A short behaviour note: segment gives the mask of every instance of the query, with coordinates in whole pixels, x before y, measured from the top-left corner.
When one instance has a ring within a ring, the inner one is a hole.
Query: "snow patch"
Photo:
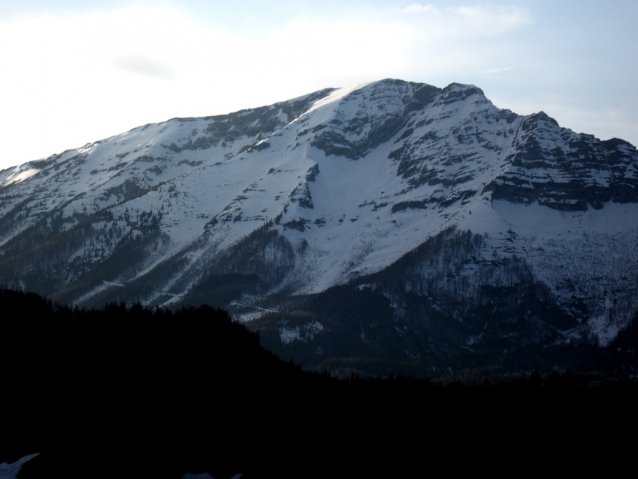
[[[25,463],[37,456],[40,453],[35,453],[23,457],[13,463],[0,463],[0,479],[18,479],[18,474]]]

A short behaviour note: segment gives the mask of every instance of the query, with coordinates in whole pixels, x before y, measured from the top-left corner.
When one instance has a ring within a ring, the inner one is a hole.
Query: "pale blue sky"
[[[284,100],[330,86],[335,87],[390,77],[442,86],[455,82],[478,85],[496,105],[524,115],[543,110],[565,127],[604,138],[619,137],[638,145],[638,0],[429,1],[322,1],[218,1],[195,0],[156,2],[140,1],[0,0],[0,168],[39,158],[119,133],[145,123],[163,121],[173,117],[213,115]]]

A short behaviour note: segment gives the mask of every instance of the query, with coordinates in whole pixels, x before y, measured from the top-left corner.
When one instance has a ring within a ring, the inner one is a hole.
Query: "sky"
[[[271,104],[325,88],[390,78],[426,83],[442,87],[454,82],[478,85],[495,105],[524,115],[544,111],[564,127],[604,139],[616,137],[638,144],[638,0],[423,1],[361,0],[259,0],[108,1],[104,0],[0,0],[0,169],[41,158],[130,130],[135,127],[176,117],[208,116]]]

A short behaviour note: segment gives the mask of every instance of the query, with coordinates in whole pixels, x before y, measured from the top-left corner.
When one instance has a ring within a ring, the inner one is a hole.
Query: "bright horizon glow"
[[[267,7],[253,0],[237,0],[232,7],[218,1],[190,1],[155,3],[101,0],[87,7],[75,0],[26,0],[18,6],[0,0],[0,62],[4,73],[0,78],[0,130],[3,140],[0,155],[0,169],[41,158],[127,131],[132,128],[177,117],[194,117],[221,114],[286,100],[327,87],[340,87],[387,78],[428,83],[442,88],[452,82],[475,84],[498,106],[524,115],[544,110],[564,127],[606,139],[617,136],[638,145],[638,94],[635,88],[638,72],[636,61],[638,6],[632,2],[566,1],[556,5],[548,1],[457,2],[329,1],[321,7],[306,1],[269,2]]]

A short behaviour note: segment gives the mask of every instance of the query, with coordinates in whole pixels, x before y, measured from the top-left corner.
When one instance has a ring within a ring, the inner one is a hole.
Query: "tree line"
[[[172,310],[116,304],[88,310],[57,304],[34,294],[0,289],[0,350],[1,406],[0,463],[36,452],[42,453],[24,466],[19,478],[56,477],[119,477],[180,478],[187,472],[208,472],[218,479],[241,473],[246,477],[363,477],[367,474],[421,475],[433,460],[480,457],[493,448],[510,455],[531,444],[530,430],[544,435],[546,446],[567,439],[583,443],[601,433],[610,438],[617,424],[627,425],[638,394],[635,381],[600,380],[597,384],[583,384],[571,371],[535,372],[519,381],[443,382],[403,375],[362,379],[354,375],[340,380],[325,372],[307,372],[291,362],[282,361],[260,345],[259,336],[233,320],[225,311],[205,306]],[[604,413],[605,423],[596,422]]]

